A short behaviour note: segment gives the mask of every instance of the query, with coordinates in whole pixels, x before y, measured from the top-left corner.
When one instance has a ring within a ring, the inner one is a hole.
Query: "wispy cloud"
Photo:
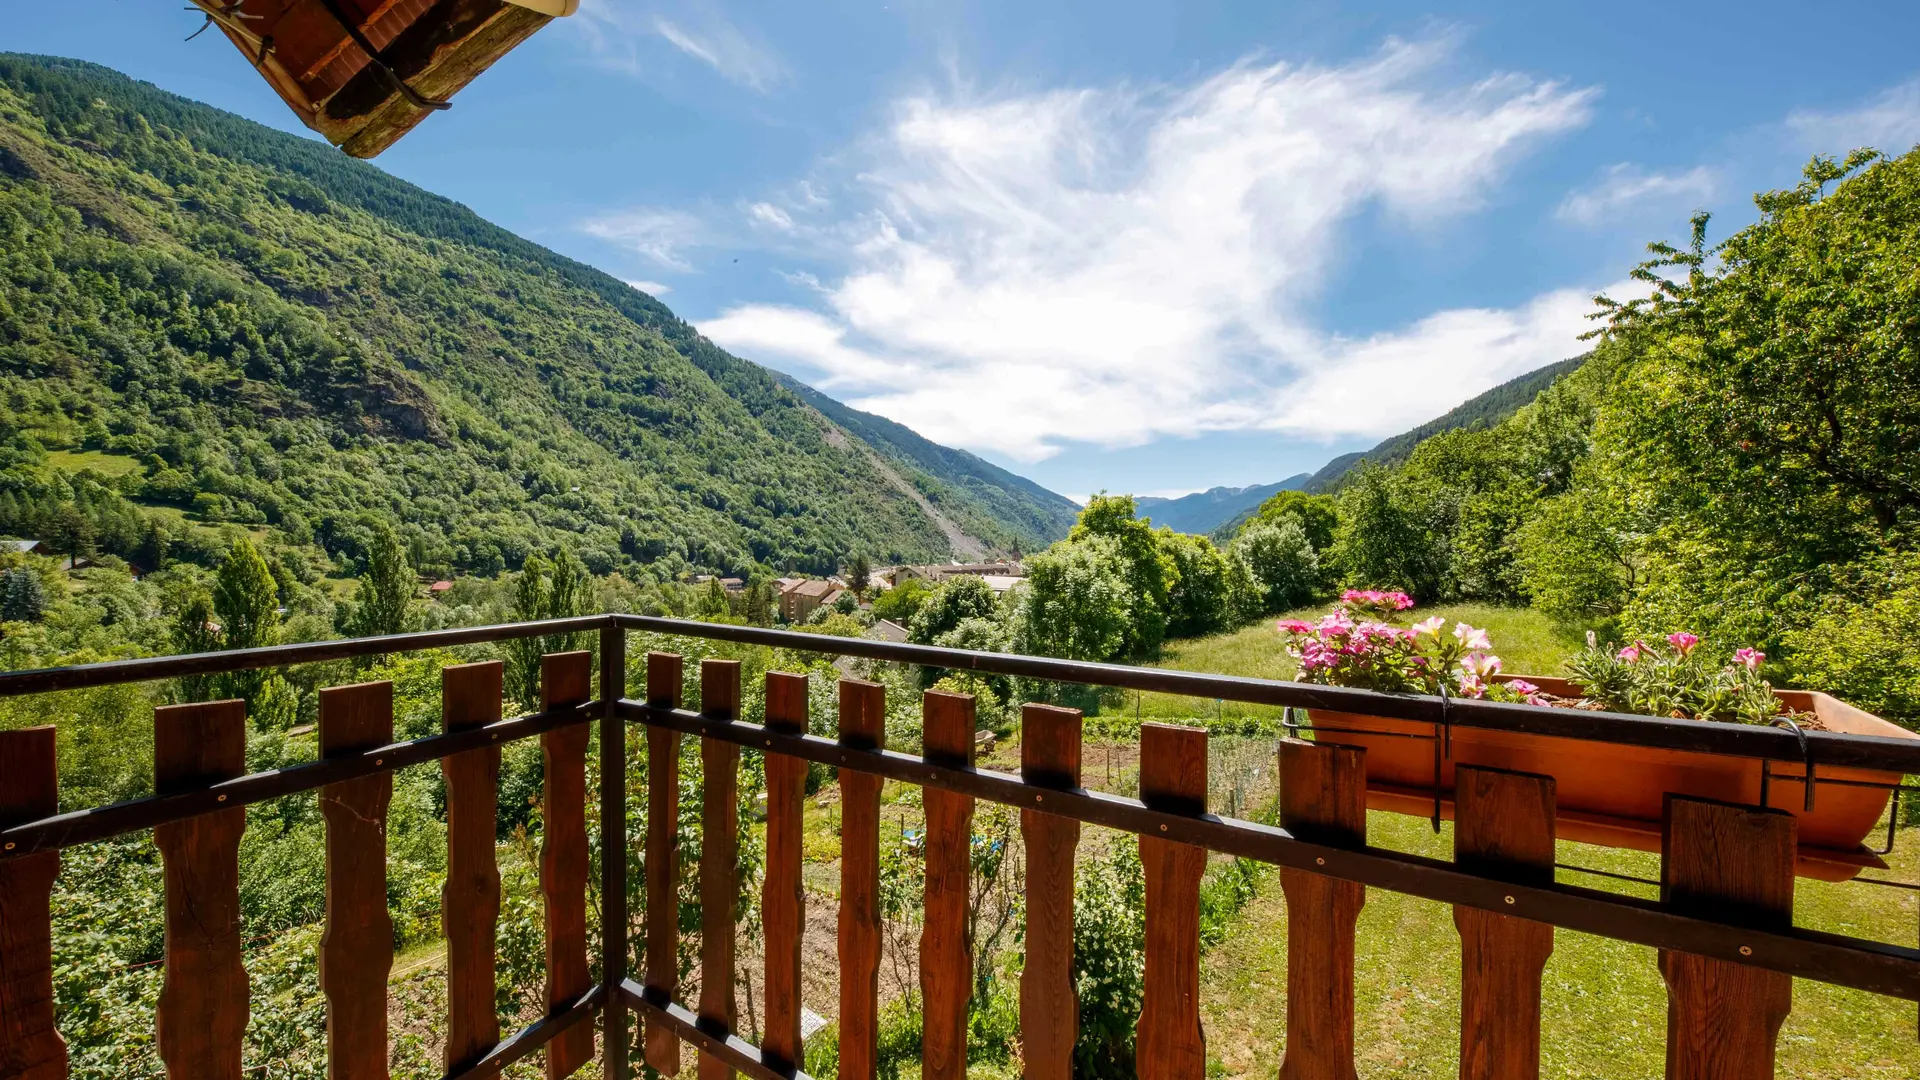
[[[662,266],[683,271],[694,269],[685,254],[687,249],[700,245],[706,232],[700,218],[682,211],[654,208],[640,208],[605,215],[582,222],[580,228],[586,233],[647,257]]]
[[[599,62],[637,76],[646,73],[645,53],[662,44],[711,68],[726,80],[762,93],[786,80],[788,70],[776,51],[732,22],[714,4],[697,0],[583,0],[576,17],[568,21]]]
[[[1115,447],[1216,430],[1266,429],[1306,436],[1373,435],[1401,429],[1522,371],[1578,352],[1585,296],[1554,292],[1516,310],[1440,312],[1398,332],[1349,341],[1315,328],[1315,304],[1350,221],[1370,207],[1415,227],[1477,208],[1515,159],[1588,120],[1593,91],[1503,74],[1460,85],[1440,75],[1447,45],[1391,42],[1376,56],[1344,66],[1242,63],[1186,86],[1075,88],[1015,95],[923,94],[899,102],[888,127],[845,156],[846,173],[809,178],[808,196],[780,206],[789,222],[813,214],[782,243],[811,243],[817,260],[844,268],[821,283],[819,308],[749,304],[700,326],[713,340],[757,359],[802,363],[856,405],[909,424],[934,439],[1038,461],[1074,441]]]
[[[1679,173],[1649,173],[1635,165],[1623,163],[1609,166],[1596,184],[1570,193],[1559,206],[1555,216],[1564,221],[1591,226],[1640,212],[1668,209],[1685,202],[1701,203],[1712,197],[1716,189],[1716,177],[1710,168],[1701,166]]]
[[[668,294],[673,291],[671,286],[663,283],[640,279],[624,281],[632,288],[656,297]]]
[[[1838,111],[1796,110],[1789,115],[1786,124],[1805,149],[1839,156],[1861,146],[1871,146],[1895,157],[1920,144],[1920,78],[1915,78],[1887,89],[1857,107]]]

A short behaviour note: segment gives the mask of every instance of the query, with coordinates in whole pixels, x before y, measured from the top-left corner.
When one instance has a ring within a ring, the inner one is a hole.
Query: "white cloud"
[[[794,221],[788,213],[772,203],[762,201],[751,204],[748,213],[750,223],[756,226],[769,227],[784,232],[791,232],[794,228]]]
[[[693,269],[683,252],[702,243],[706,233],[699,218],[681,211],[653,208],[639,208],[605,215],[584,222],[579,226],[584,232],[648,257],[663,266],[684,271]]]
[[[1343,226],[1372,207],[1414,227],[1475,209],[1513,161],[1548,138],[1586,123],[1593,92],[1506,75],[1450,86],[1437,73],[1445,45],[1392,43],[1368,60],[1341,67],[1240,64],[1187,87],[1072,89],[993,97],[924,94],[898,103],[891,125],[850,158],[851,174],[804,188],[861,211],[808,233],[820,259],[846,267],[821,287],[823,311],[761,304],[731,309],[700,328],[718,343],[750,356],[802,362],[855,405],[905,422],[933,439],[1038,461],[1072,440],[1114,447],[1209,431],[1271,429],[1310,435],[1384,434],[1429,417],[1517,372],[1579,352],[1578,297],[1551,295],[1515,311],[1443,312],[1397,333],[1348,342],[1314,327],[1314,302],[1341,249]]]
[[[714,4],[701,0],[583,0],[575,18],[565,20],[582,39],[593,56],[607,66],[636,75],[644,74],[643,52],[660,42],[710,67],[727,80],[762,93],[785,80],[788,70],[776,52],[725,17]]]
[[[1717,183],[1713,172],[1704,165],[1676,174],[1649,173],[1631,164],[1621,163],[1608,167],[1599,181],[1593,186],[1569,193],[1557,210],[1556,216],[1565,221],[1590,226],[1649,209],[1662,209],[1688,202],[1698,204],[1712,197]]]
[[[1840,156],[1857,147],[1871,146],[1893,156],[1903,154],[1920,142],[1920,77],[1885,90],[1857,108],[1835,112],[1797,110],[1789,115],[1786,124],[1806,150]]]
[[[672,287],[666,284],[647,280],[626,280],[626,284],[639,291],[658,297],[673,292]]]

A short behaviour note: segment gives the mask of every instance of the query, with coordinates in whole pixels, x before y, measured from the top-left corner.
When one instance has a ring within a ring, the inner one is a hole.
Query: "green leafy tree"
[[[1122,563],[1122,571],[1133,596],[1132,619],[1124,629],[1123,643],[1118,655],[1133,659],[1145,658],[1157,650],[1166,633],[1168,621],[1168,595],[1177,571],[1162,549],[1149,522],[1136,518],[1136,504],[1131,496],[1093,495],[1069,534],[1067,543],[1080,543],[1096,537],[1111,539]]]
[[[1162,552],[1175,569],[1168,595],[1168,636],[1182,637],[1214,633],[1237,624],[1253,606],[1253,582],[1244,565],[1226,556],[1206,536],[1178,533],[1164,527],[1155,533]]]
[[[980,577],[973,575],[954,575],[941,583],[928,595],[908,624],[910,641],[928,645],[969,618],[992,618],[997,611],[998,601],[990,586]]]
[[[38,573],[27,567],[17,567],[0,574],[0,621],[13,622],[40,622],[47,606],[47,593]]]
[[[1445,559],[1397,483],[1393,474],[1384,468],[1364,465],[1339,495],[1340,522],[1329,557],[1347,586],[1404,590],[1423,603],[1437,599],[1444,590]]]
[[[1271,496],[1261,504],[1256,513],[1241,529],[1259,521],[1277,521],[1288,518],[1298,521],[1307,538],[1316,552],[1323,552],[1331,546],[1338,520],[1335,497],[1298,491],[1282,491]]]
[[[231,649],[244,649],[269,646],[278,643],[279,605],[277,586],[267,562],[251,539],[243,536],[234,540],[217,574],[211,600],[221,631],[224,647]]]
[[[592,583],[580,559],[567,549],[556,549],[549,557],[529,556],[515,582],[512,610],[514,621],[534,621],[575,617],[586,612]],[[549,634],[536,637],[516,639],[507,643],[504,678],[506,692],[525,707],[534,709],[540,700],[541,656],[587,647],[591,641],[586,634]]]
[[[1129,625],[1143,601],[1128,579],[1128,561],[1114,537],[1095,535],[1073,542],[1062,542],[1029,559],[1016,622],[1016,652],[1077,660],[1106,661],[1122,656],[1129,640]]]
[[[416,624],[418,584],[406,551],[390,527],[382,523],[375,527],[373,540],[368,550],[367,571],[360,579],[348,631],[355,636],[372,636],[404,633]]]
[[[1252,521],[1234,540],[1229,553],[1234,564],[1243,569],[1257,614],[1276,614],[1308,603],[1322,591],[1322,576],[1318,555],[1299,519],[1290,515]]]
[[[903,626],[909,625],[933,590],[927,583],[917,578],[905,578],[896,586],[881,591],[874,599],[872,610],[875,618],[889,620]]]

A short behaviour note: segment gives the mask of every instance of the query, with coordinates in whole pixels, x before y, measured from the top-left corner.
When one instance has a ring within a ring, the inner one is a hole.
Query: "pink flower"
[[[1506,685],[1515,692],[1530,697],[1538,694],[1539,688],[1535,685],[1523,679],[1511,679]]]
[[[1414,633],[1433,636],[1437,637],[1446,620],[1440,616],[1432,616],[1414,624],[1411,629]]]
[[[1492,676],[1500,671],[1502,662],[1498,656],[1483,652],[1473,652],[1462,658],[1460,662],[1462,669],[1482,679]]]
[[[1736,651],[1734,655],[1734,660],[1753,671],[1758,671],[1765,660],[1765,653],[1746,646]]]
[[[1683,657],[1688,655],[1700,641],[1699,636],[1683,631],[1668,634],[1666,641]]]
[[[1637,641],[1632,645],[1622,648],[1617,654],[1617,659],[1627,663],[1636,663],[1645,655],[1647,648],[1643,642]]]
[[[1407,610],[1414,606],[1414,601],[1409,595],[1403,592],[1392,592],[1379,595],[1379,602],[1390,605],[1395,610]]]
[[[1490,638],[1486,630],[1474,628],[1463,622],[1455,624],[1453,635],[1467,650],[1485,650],[1491,648]]]
[[[1281,620],[1277,623],[1277,627],[1281,632],[1291,634],[1299,634],[1311,632],[1312,627],[1308,623],[1295,619]]]

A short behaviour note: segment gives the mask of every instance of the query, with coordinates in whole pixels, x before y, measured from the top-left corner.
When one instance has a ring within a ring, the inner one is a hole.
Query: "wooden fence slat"
[[[767,814],[766,864],[762,896],[762,921],[765,946],[765,997],[766,1031],[761,1044],[772,1065],[782,1069],[797,1067],[804,1057],[801,1033],[802,947],[805,922],[805,900],[802,874],[805,788],[810,763],[803,759],[769,752],[765,763],[768,805]],[[778,672],[766,673],[765,718],[768,730],[785,734],[805,734],[808,717],[808,679],[806,675]]]
[[[702,915],[700,1019],[730,1032],[734,1026],[736,1005],[735,984],[737,943],[736,904],[738,893],[738,781],[740,750],[737,743],[703,738],[701,748],[703,769],[702,840],[699,874]],[[741,689],[741,661],[705,658],[701,664],[703,717],[731,721],[738,718]],[[699,1080],[730,1080],[736,1074],[724,1058],[702,1051],[697,1059]]]
[[[1205,1075],[1205,1041],[1199,1014],[1199,890],[1207,859],[1206,849],[1144,835],[1138,843],[1145,874],[1145,959],[1142,1014],[1137,1029],[1136,1067],[1141,1080],[1201,1080]],[[1207,787],[1207,734],[1203,729],[1148,723],[1141,726],[1140,798],[1149,808],[1186,813],[1204,811]]]
[[[593,987],[587,953],[586,894],[590,863],[586,819],[586,756],[590,733],[585,723],[542,733],[543,785],[543,829],[540,872],[545,911],[546,1003],[549,1012],[566,1007]],[[541,667],[542,710],[583,704],[591,699],[592,653],[585,650],[543,655]],[[591,1060],[594,1045],[592,1024],[579,1024],[561,1033],[545,1047],[546,1080],[563,1080]]]
[[[974,799],[958,793],[930,788],[922,790],[925,820],[923,928],[920,943],[920,978],[923,1006],[922,1064],[925,1080],[965,1080],[967,1057],[968,1009],[973,979],[970,928],[971,843]],[[932,765],[969,768],[974,764],[975,699],[970,695],[928,689],[923,696],[923,757]]]
[[[237,807],[157,826],[153,836],[163,858],[165,882],[165,972],[156,1011],[157,1044],[172,1080],[241,1080],[243,1038],[248,1019],[249,987],[241,956],[238,849],[245,826],[245,810]],[[245,772],[246,705],[240,700],[161,707],[155,712],[155,791],[167,794],[237,777]]]
[[[876,1076],[878,1045],[878,981],[881,947],[879,884],[879,844],[881,777],[845,768],[838,771],[841,800],[841,899],[838,922],[839,996],[839,1080],[872,1080]],[[839,742],[860,749],[884,749],[885,733],[884,687],[877,683],[844,678],[840,683]]]
[[[499,747],[489,746],[441,759],[447,790],[447,876],[442,892],[442,924],[447,943],[447,991],[448,1023],[443,1057],[447,1073],[454,1073],[475,1063],[497,1044],[502,1033],[496,1007],[496,938],[501,884],[496,859],[497,784],[500,761]],[[483,726],[502,719],[502,664],[496,661],[452,666],[443,669],[443,731],[452,732]]]
[[[60,852],[50,851],[0,862],[0,1080],[65,1080],[68,1074],[68,1050],[54,1023],[50,903],[52,888],[60,868]],[[56,728],[47,726],[0,732],[0,828],[53,815],[58,811]]]
[[[667,1000],[678,1000],[678,841],[680,733],[651,725],[647,729],[648,761],[648,806],[645,847],[646,902],[646,945],[644,987],[664,994]],[[677,709],[682,698],[683,658],[677,654],[651,651],[647,657],[646,701],[651,705]],[[680,1040],[674,1029],[649,1014],[645,1024],[644,1059],[647,1065],[665,1076],[677,1076],[681,1070]]]
[[[1682,913],[1779,928],[1791,926],[1797,837],[1796,819],[1783,811],[1667,796],[1663,827],[1662,901]],[[1669,990],[1666,1076],[1671,1080],[1769,1080],[1774,1074],[1777,1034],[1791,1007],[1792,980],[1789,975],[1672,950],[1661,950],[1658,963]]]
[[[1288,915],[1288,982],[1286,1042],[1280,1075],[1283,1080],[1354,1080],[1354,955],[1356,922],[1365,898],[1364,886],[1299,869],[1283,868],[1281,874]],[[1291,833],[1319,844],[1357,847],[1365,844],[1365,750],[1290,738],[1283,741],[1281,757],[1281,825]]]
[[[1020,1026],[1022,1058],[1025,1080],[1071,1080],[1074,1048],[1078,1034],[1079,1007],[1072,976],[1074,925],[1074,861],[1081,830],[1079,821],[1024,808],[1020,814],[1027,861],[1025,952],[1020,989]],[[1021,738],[1022,778],[1026,783],[1064,789],[1081,786],[1082,718],[1080,711],[1039,704],[1023,705]]]
[[[386,1080],[388,1073],[388,985],[393,959],[393,929],[387,901],[387,820],[393,788],[392,773],[379,773],[321,787],[318,803],[325,823],[325,927],[320,947],[319,981],[327,1000],[327,1063],[329,1080]],[[351,757],[393,742],[393,697],[391,681],[323,688],[319,693],[318,738],[321,758]]]
[[[1464,1080],[1537,1080],[1539,1073],[1541,977],[1554,945],[1553,926],[1471,907],[1455,906],[1454,919],[1462,939],[1461,1036],[1460,1077]],[[1462,765],[1456,772],[1455,861],[1464,869],[1527,884],[1547,884],[1553,881],[1555,854],[1555,785],[1553,777]]]

